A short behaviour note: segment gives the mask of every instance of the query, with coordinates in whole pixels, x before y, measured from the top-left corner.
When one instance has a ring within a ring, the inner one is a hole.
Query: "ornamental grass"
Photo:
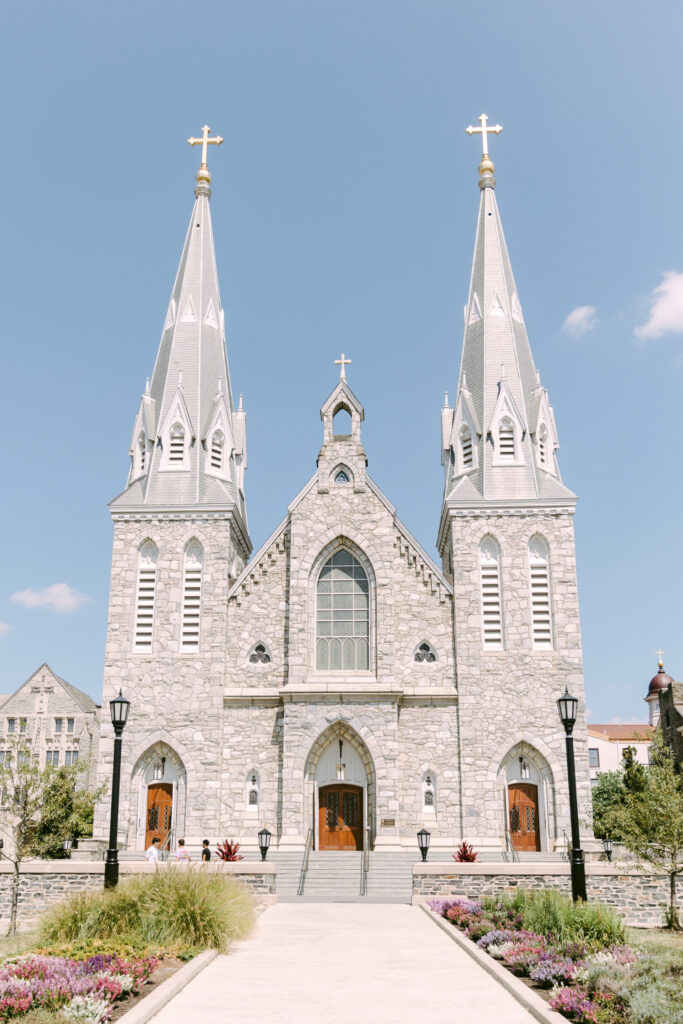
[[[87,940],[109,941],[115,935],[119,941],[135,948],[145,947],[183,948],[226,950],[231,941],[246,936],[252,927],[254,915],[252,898],[246,888],[230,878],[190,870],[176,871],[171,869],[129,879],[112,890],[80,894],[58,904],[48,912],[42,922],[39,935],[41,943],[47,947]]]

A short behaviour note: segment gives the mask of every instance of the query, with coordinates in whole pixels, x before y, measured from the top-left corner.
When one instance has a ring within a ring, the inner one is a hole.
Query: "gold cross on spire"
[[[482,140],[483,156],[488,156],[488,141],[487,137],[489,132],[499,134],[504,129],[499,125],[489,126],[487,114],[483,114],[478,118],[481,123],[481,127],[468,126],[465,130],[468,135],[478,134],[482,134]]]
[[[660,667],[663,667],[663,655],[667,652],[663,651],[660,647],[655,653],[657,654],[658,658],[658,662]]]
[[[352,363],[352,359],[346,359],[345,354],[341,353],[341,358],[335,360],[335,365],[341,365],[340,374],[340,380],[346,380],[345,366]]]
[[[209,126],[205,124],[202,129],[202,138],[190,137],[187,141],[191,146],[202,145],[202,155],[200,169],[196,176],[197,184],[205,183],[210,185],[211,176],[208,170],[207,157],[207,150],[208,144],[214,144],[219,145],[223,143],[223,138],[219,136],[212,138],[209,137],[210,130]]]
[[[499,134],[504,129],[499,125],[489,126],[487,114],[483,114],[478,118],[481,123],[481,127],[468,126],[465,130],[468,135],[481,134],[483,154],[479,167],[479,186],[482,190],[488,187],[495,188],[495,178],[493,177],[494,165],[488,153],[488,133],[492,133]]]

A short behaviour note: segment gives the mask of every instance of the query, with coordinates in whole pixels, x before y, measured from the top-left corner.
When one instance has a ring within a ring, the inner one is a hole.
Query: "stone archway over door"
[[[305,827],[313,830],[313,845],[314,849],[362,850],[367,843],[372,843],[376,794],[376,776],[374,763],[367,746],[356,730],[344,720],[337,720],[321,732],[309,750],[304,769],[304,807],[310,808],[311,817],[306,820]]]

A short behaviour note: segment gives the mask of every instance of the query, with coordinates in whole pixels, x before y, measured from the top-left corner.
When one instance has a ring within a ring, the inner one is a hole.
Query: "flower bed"
[[[481,948],[544,995],[552,1008],[579,1024],[683,1024],[683,963],[679,957],[645,952],[623,944],[623,927],[614,915],[595,904],[573,904],[560,894],[520,892],[514,898],[492,897],[480,901],[460,900],[428,900],[429,908],[448,920]]]
[[[86,1024],[101,1024],[109,1020],[116,1002],[139,991],[159,964],[158,958],[151,956],[125,959],[113,954],[93,956],[79,960],[62,957],[39,955],[27,955],[4,963],[0,969],[0,1021],[12,1020],[38,1008],[59,1012],[64,1021]]]

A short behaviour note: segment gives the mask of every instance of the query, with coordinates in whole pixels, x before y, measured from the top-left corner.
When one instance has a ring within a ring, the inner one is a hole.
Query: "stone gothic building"
[[[566,686],[582,701],[576,732],[580,814],[589,817],[590,799],[573,526],[576,497],[562,484],[557,458],[558,439],[551,405],[534,364],[495,198],[493,166],[486,152],[479,169],[480,207],[456,401],[441,412],[445,485],[438,532],[439,567],[425,552],[370,476],[362,438],[363,406],[347,382],[343,356],[339,381],[321,407],[322,441],[308,484],[293,499],[275,533],[253,555],[245,504],[246,414],[233,401],[210,215],[210,175],[204,161],[197,176],[196,198],[153,372],[134,422],[127,487],[111,504],[114,538],[103,703],[122,690],[133,702],[123,744],[120,838],[125,847],[141,849],[156,835],[170,846],[184,836],[189,846],[227,836],[252,846],[264,825],[273,833],[273,847],[283,849],[416,849],[416,831],[425,826],[444,854],[465,839],[480,850],[554,850],[564,845],[569,823],[564,737],[555,702]],[[100,739],[100,776],[110,778],[114,733],[104,714]],[[100,807],[95,835],[107,838],[108,807]]]

